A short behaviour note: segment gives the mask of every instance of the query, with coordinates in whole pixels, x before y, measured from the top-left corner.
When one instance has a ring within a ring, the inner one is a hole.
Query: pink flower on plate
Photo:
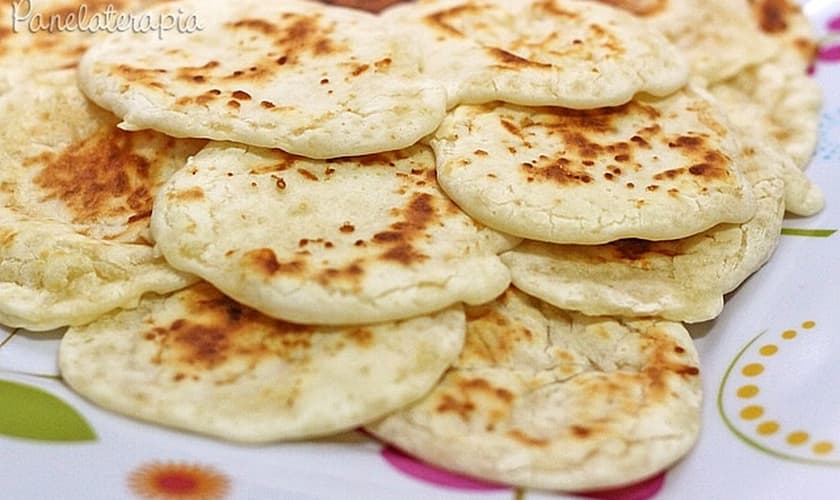
[[[390,447],[384,447],[381,451],[382,457],[388,464],[405,475],[426,483],[452,490],[479,492],[503,491],[510,488],[504,485],[492,483],[449,472],[418,460]],[[665,472],[639,483],[620,488],[594,491],[579,494],[582,499],[603,500],[648,500],[658,493],[664,484]]]
[[[830,34],[827,40],[820,48],[817,58],[820,62],[826,62],[833,63],[840,62],[840,38],[834,34],[840,33],[840,15],[836,15],[828,21],[826,26]]]
[[[614,489],[594,491],[582,494],[583,497],[598,500],[647,500],[653,498],[661,489],[665,481],[666,473],[663,472],[653,477],[638,483],[623,487]]]
[[[391,447],[386,447],[381,450],[381,454],[385,461],[394,468],[406,475],[426,483],[454,490],[483,491],[495,491],[508,489],[507,486],[495,484],[471,478],[443,470],[415,459]]]

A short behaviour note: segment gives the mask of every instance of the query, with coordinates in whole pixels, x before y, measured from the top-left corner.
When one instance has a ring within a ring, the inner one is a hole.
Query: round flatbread
[[[618,486],[638,481],[668,467],[688,451],[699,435],[701,392],[697,355],[689,335],[680,324],[657,320],[632,321],[621,319],[578,315],[555,309],[512,289],[490,305],[467,308],[467,338],[460,358],[431,392],[419,402],[366,427],[372,434],[430,463],[481,478],[526,487],[571,491]]]
[[[87,101],[75,85],[75,72],[71,70],[38,76],[0,97],[0,115],[8,118],[0,126],[0,196],[3,203],[0,219],[0,323],[35,330],[50,330],[61,326],[83,324],[112,309],[133,306],[144,292],[171,292],[194,282],[196,278],[171,268],[150,243],[149,226],[153,198],[162,183],[204,145],[203,141],[173,139],[154,132],[129,133],[116,129],[117,118]]]
[[[492,300],[509,285],[509,273],[496,254],[517,244],[518,239],[501,235],[474,222],[455,206],[436,185],[433,154],[425,145],[372,156],[321,161],[227,143],[213,143],[196,156],[161,191],[155,203],[152,228],[159,249],[174,267],[198,274],[235,299],[274,317],[307,324],[360,324],[404,318],[435,311],[460,301],[474,304]]]
[[[331,434],[356,427],[413,402],[426,393],[458,355],[464,342],[464,313],[460,307],[405,321],[358,327],[303,326],[271,319],[230,300],[204,282],[166,297],[146,297],[137,309],[110,314],[87,326],[70,328],[62,340],[59,357],[62,378],[70,387],[101,406],[140,419],[236,441],[263,442]]]
[[[439,183],[461,208],[484,224],[504,232],[526,238],[557,243],[598,244],[624,238],[663,240],[690,236],[722,222],[745,222],[755,213],[750,189],[740,170],[741,159],[738,144],[723,115],[702,92],[689,87],[665,98],[639,97],[623,106],[581,111],[550,107],[531,108],[495,103],[454,108],[430,142],[437,156]]]
[[[589,2],[562,0],[427,0],[392,8],[383,14],[384,18],[417,35],[424,52],[424,74],[443,83],[447,87],[450,107],[460,103],[482,103],[498,100],[525,105],[549,105],[583,109],[624,104],[640,91],[661,96],[673,92],[686,82],[687,67],[674,49],[663,37],[623,12]]]
[[[436,83],[419,78],[420,60],[408,43],[374,15],[365,12],[302,1],[265,2],[261,0],[195,1],[165,5],[151,12],[161,15],[179,8],[194,15],[201,22],[201,30],[189,33],[169,32],[163,34],[121,33],[110,36],[87,51],[79,66],[82,90],[92,99],[124,119],[120,126],[127,130],[152,128],[177,137],[201,137],[281,149],[313,158],[328,158],[381,152],[410,146],[437,127],[445,113],[446,91]]]
[[[745,175],[750,180],[757,206],[756,214],[749,222],[742,224],[724,224],[685,239],[667,241],[623,240],[597,246],[559,245],[528,241],[501,257],[511,270],[513,283],[522,290],[558,307],[593,315],[656,316],[675,321],[698,322],[712,319],[719,315],[723,306],[723,295],[733,290],[769,259],[779,240],[785,205],[785,158],[768,146],[754,144],[744,147]]]
[[[745,0],[750,6],[755,22],[762,33],[776,40],[782,48],[775,55],[789,65],[796,66],[802,74],[815,60],[818,50],[818,43],[812,25],[797,2],[789,0]]]
[[[758,28],[748,1],[743,0],[598,0],[602,3],[610,4],[634,14],[649,27],[661,32],[678,50],[681,56],[688,60],[693,75],[706,81],[712,83],[730,78],[745,68],[770,59],[776,52],[777,46],[773,38]]]
[[[803,67],[796,62],[790,62],[791,58],[776,57],[770,61],[747,68],[733,77],[710,86],[710,91],[726,110],[732,124],[755,137],[772,141],[802,169],[806,168],[817,146],[819,121],[822,104],[822,93],[818,83],[806,74]]]

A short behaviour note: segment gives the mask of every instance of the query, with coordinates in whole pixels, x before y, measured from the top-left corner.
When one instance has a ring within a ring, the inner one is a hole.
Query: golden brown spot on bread
[[[275,359],[279,357],[289,361],[305,361],[311,345],[310,338],[314,332],[312,327],[275,320],[229,299],[207,283],[203,283],[179,292],[176,296],[186,309],[186,314],[165,326],[156,327],[141,335],[147,340],[160,344],[163,348],[156,358],[162,355],[171,356],[166,364],[179,368],[175,378],[182,381],[189,373],[193,379],[232,359],[243,360],[252,365],[263,359]]]
[[[268,248],[262,248],[250,251],[243,255],[242,259],[248,268],[254,269],[259,273],[269,277],[279,274],[286,274],[293,275],[300,274],[305,270],[306,266],[305,262],[297,260],[286,262],[279,262],[274,251]]]
[[[306,179],[312,181],[317,181],[319,180],[317,176],[311,172],[307,170],[302,168],[298,168],[297,170],[298,174],[299,174]]]
[[[347,234],[352,233],[355,231],[355,227],[351,224],[349,223],[345,223],[339,228],[340,232]]]
[[[686,172],[686,168],[674,168],[676,169],[671,169],[660,172],[654,175],[653,177],[655,180],[674,179],[682,175]]]
[[[13,243],[18,233],[14,230],[10,228],[0,227],[0,246],[7,248]]]
[[[364,328],[357,328],[345,333],[344,337],[352,341],[360,347],[369,348],[373,343],[374,334],[368,329]]]
[[[682,352],[676,350],[677,345],[673,338],[660,331],[655,325],[641,338],[644,343],[643,348],[647,356],[648,360],[641,370],[641,374],[644,378],[651,398],[661,398],[670,393],[669,382],[676,376],[682,379],[697,377],[700,373],[699,368],[692,364],[685,364],[684,348]]]
[[[624,10],[641,17],[650,16],[657,14],[665,10],[668,4],[668,0],[598,0],[602,3],[608,4]]]
[[[348,282],[354,285],[359,285],[364,274],[364,270],[361,265],[361,261],[356,261],[340,269],[328,268],[319,273],[315,280],[324,285],[328,285],[340,281]]]
[[[480,7],[468,4],[463,4],[436,12],[425,17],[423,21],[431,27],[451,36],[460,37],[464,36],[463,32],[453,25],[462,15],[467,17],[480,14],[482,10]]]
[[[501,125],[510,133],[515,136],[522,138],[522,132],[520,128],[516,124],[509,120],[502,118],[500,120]]]
[[[420,252],[412,246],[408,245],[399,245],[385,251],[381,256],[383,260],[397,262],[407,266],[414,263],[428,259],[428,256]]]
[[[750,0],[757,22],[762,31],[773,34],[787,31],[789,16],[797,12],[797,7],[786,0]]]
[[[570,429],[572,433],[575,437],[583,439],[588,437],[592,434],[592,430],[586,427],[577,425],[571,425]]]
[[[548,440],[531,436],[524,432],[518,429],[513,429],[509,431],[508,430],[507,435],[519,443],[528,447],[537,447],[541,448],[546,446],[549,444]]]
[[[352,77],[353,76],[358,76],[367,71],[370,67],[368,64],[356,64],[351,72]]]
[[[701,137],[697,136],[679,136],[673,141],[668,143],[669,148],[683,148],[691,150],[697,150],[701,148],[705,145],[705,139]]]
[[[273,35],[278,31],[278,27],[271,23],[262,19],[243,19],[232,23],[228,23],[228,26],[235,28],[243,28],[259,32],[264,35]]]
[[[441,396],[441,401],[435,408],[436,412],[441,414],[450,413],[456,413],[463,421],[468,421],[471,414],[476,408],[473,402],[468,400],[462,401],[451,395],[445,394]]]
[[[252,99],[251,95],[246,92],[241,90],[237,90],[232,93],[232,96],[234,99],[247,101]]]
[[[377,71],[382,71],[390,67],[392,63],[392,59],[388,57],[387,57],[380,60],[374,62],[374,67],[375,67]]]
[[[315,56],[336,53],[345,49],[336,45],[329,37],[332,32],[332,27],[322,26],[319,21],[320,14],[309,15],[288,13],[284,17],[285,25],[280,28],[274,40],[274,45],[283,51],[284,55],[276,61],[280,65],[293,64],[297,62],[300,56],[308,54]]]
[[[199,82],[205,82],[211,75],[211,71],[221,65],[218,61],[212,60],[200,66],[189,66],[179,67],[176,71],[176,79],[186,81]],[[163,73],[167,70],[151,70]],[[145,70],[136,70],[139,71],[147,71]]]
[[[275,108],[275,104],[269,101],[261,101],[260,106],[265,109],[271,109]]]
[[[501,69],[513,69],[525,67],[538,68],[552,68],[551,64],[537,62],[522,57],[502,49],[495,47],[485,47],[484,50],[500,64],[494,66]]]
[[[204,199],[204,191],[199,187],[195,187],[184,190],[171,192],[167,193],[167,198],[171,200],[182,201],[199,201]]]
[[[466,379],[459,381],[458,385],[460,389],[466,393],[473,392],[479,392],[490,395],[506,403],[511,403],[515,397],[513,393],[503,388],[499,388],[495,387],[485,379],[479,378],[475,378],[471,379]]]
[[[670,257],[675,257],[681,254],[673,243],[665,241],[659,242],[637,239],[622,239],[614,242],[608,245],[616,257],[623,260],[640,261],[656,255]]]
[[[44,200],[60,199],[71,211],[74,222],[81,223],[97,221],[110,216],[129,216],[151,210],[152,198],[158,187],[155,183],[157,165],[148,159],[135,153],[136,144],[148,138],[154,140],[158,137],[152,132],[126,132],[107,125],[82,142],[73,144],[56,155],[45,154],[25,162],[30,165],[43,165],[33,181],[45,193]],[[174,148],[174,139],[165,139],[162,148]]]
[[[586,184],[592,182],[593,178],[585,171],[572,168],[568,159],[564,158],[553,158],[543,157],[534,164],[525,163],[520,165],[520,169],[528,175],[533,177],[558,183],[562,185],[575,184]]]
[[[553,15],[573,20],[579,18],[579,14],[560,8],[554,0],[542,0],[534,3],[535,7],[545,11],[546,12]]]
[[[429,224],[438,218],[431,195],[427,193],[419,193],[414,195],[406,206],[397,211],[403,220],[391,224],[389,230],[378,233],[373,236],[373,242],[390,247],[381,254],[382,259],[408,265],[428,258],[413,246],[413,241],[419,238],[425,231]]]

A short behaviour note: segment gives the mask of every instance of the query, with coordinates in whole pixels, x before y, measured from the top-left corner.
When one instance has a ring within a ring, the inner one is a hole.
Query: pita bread
[[[789,155],[800,168],[806,168],[817,146],[819,118],[822,105],[821,90],[818,84],[806,74],[799,64],[786,62],[781,56],[770,61],[746,69],[734,77],[711,86],[710,90],[728,112],[731,122],[749,134],[772,141],[784,152]]]
[[[0,323],[32,330],[49,330],[70,324],[79,326],[116,307],[132,307],[144,292],[168,292],[188,285],[196,278],[170,268],[150,244],[149,228],[152,200],[159,186],[203,146],[203,141],[176,140],[153,132],[127,133],[116,128],[117,118],[89,103],[77,89],[73,70],[41,75],[0,97],[0,115],[8,117],[0,126],[0,198],[3,203],[0,222]]]
[[[817,145],[819,118],[822,103],[820,86],[805,73],[816,57],[817,43],[810,23],[803,13],[800,6],[786,0],[749,0],[756,25],[761,32],[773,39],[776,46],[773,57],[768,60],[744,69],[735,75],[710,87],[711,91],[725,107],[733,123],[747,132],[760,138],[769,137],[803,169],[807,166]],[[788,204],[788,210],[799,213],[794,206]]]
[[[690,62],[692,75],[712,83],[732,77],[745,68],[770,59],[778,48],[772,37],[762,32],[756,24],[748,1],[741,0],[600,0],[600,2],[616,6],[634,14],[648,25],[662,33],[676,46],[682,56]]]
[[[105,12],[109,4],[116,13],[134,12],[169,0],[4,0],[0,5],[0,94],[13,86],[25,82],[33,75],[46,71],[75,68],[80,57],[95,39],[95,33],[79,29],[61,30],[63,26],[71,27],[79,21],[79,10],[83,4],[88,22],[98,14]],[[32,30],[32,26],[39,28]]]
[[[741,158],[736,139],[723,120],[724,116],[700,90],[689,88],[665,98],[640,97],[619,107],[580,111],[557,108],[527,108],[495,103],[484,105],[461,106],[452,111],[430,142],[437,156],[439,183],[455,202],[474,218],[492,228],[525,238],[558,243],[599,244],[623,238],[662,240],[686,237],[723,222],[745,222],[755,213],[748,184],[740,171]]]
[[[72,388],[101,406],[141,419],[235,441],[260,442],[325,435],[353,428],[412,402],[424,395],[459,354],[464,338],[464,314],[460,307],[402,322],[356,327],[302,326],[271,319],[226,298],[208,284],[200,284],[166,297],[145,298],[137,309],[110,314],[89,325],[69,329],[61,343],[59,360],[62,377]]]
[[[448,88],[449,108],[461,103],[482,103],[497,100],[524,105],[549,105],[580,109],[619,105],[629,101],[636,93],[645,92],[656,95],[666,95],[680,88],[687,79],[687,67],[674,49],[664,38],[623,12],[592,3],[564,0],[428,0],[396,7],[382,13],[385,19],[399,24],[419,37],[424,51],[424,74],[441,81]]]
[[[164,12],[178,8],[196,14],[204,29],[194,33],[166,33],[160,38],[134,33],[112,35],[86,52],[79,66],[82,90],[93,100],[124,119],[120,126],[127,130],[152,128],[177,137],[202,137],[281,149],[313,158],[328,158],[381,152],[410,146],[437,127],[445,113],[445,89],[419,77],[420,61],[403,37],[399,37],[377,18],[369,13],[301,1],[266,2],[261,0],[224,1],[194,1],[163,6],[153,12]]]
[[[214,143],[190,160],[186,168],[173,176],[157,197],[151,226],[159,249],[174,267],[202,276],[231,297],[270,316],[306,324],[361,324],[399,319],[432,312],[461,301],[473,304],[491,300],[507,288],[510,276],[496,254],[513,247],[519,240],[483,228],[460,211],[436,186],[433,153],[425,146],[371,156],[327,161],[309,159],[227,143]]]
[[[807,68],[814,62],[818,51],[818,45],[814,31],[809,20],[804,14],[800,5],[793,1],[787,0],[746,0],[751,8],[754,20],[761,32],[777,41],[782,50],[776,53],[776,57],[782,60],[787,64],[798,67],[800,73],[804,73]]]
[[[512,289],[492,304],[468,308],[467,337],[463,353],[439,384],[421,401],[366,427],[374,435],[430,463],[478,477],[520,486],[571,491],[618,486],[638,481],[668,467],[686,453],[697,438],[700,421],[701,390],[697,355],[690,338],[682,325],[659,320],[636,321],[579,315],[555,309]]]
[[[766,146],[755,144],[744,147],[745,173],[752,186],[757,205],[756,215],[746,224],[724,224],[686,239],[666,241],[623,240],[600,246],[556,245],[528,241],[501,257],[511,270],[513,283],[522,290],[558,307],[579,311],[589,315],[657,316],[676,321],[698,322],[712,319],[722,312],[723,295],[734,289],[769,259],[779,240],[784,212],[785,186],[783,170],[785,158]]]

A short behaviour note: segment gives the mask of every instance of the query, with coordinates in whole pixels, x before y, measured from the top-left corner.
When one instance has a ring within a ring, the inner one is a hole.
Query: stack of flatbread
[[[711,320],[721,313],[723,297],[770,259],[786,212],[813,215],[824,200],[801,171],[813,150],[819,94],[804,73],[814,46],[801,12],[781,2],[518,0],[426,0],[385,9],[380,15],[304,0],[183,1],[152,5],[144,17],[195,16],[201,28],[190,32],[19,33],[0,25],[0,114],[0,323],[40,331],[69,326],[60,349],[60,372],[69,386],[103,407],[145,420],[236,441],[267,442],[327,435],[363,426],[377,437],[428,462],[469,475],[526,487],[573,491],[623,485],[649,476],[673,464],[691,448],[699,432],[701,397],[697,351],[682,323]],[[33,12],[66,14],[81,2],[32,1]],[[119,2],[128,13],[140,2]]]

